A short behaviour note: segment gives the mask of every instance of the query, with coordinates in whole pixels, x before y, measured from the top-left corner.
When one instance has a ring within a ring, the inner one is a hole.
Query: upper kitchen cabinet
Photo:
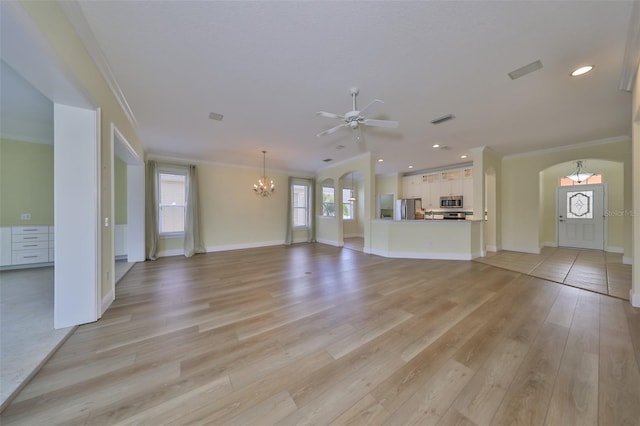
[[[422,175],[410,175],[403,177],[403,194],[402,198],[422,198]]]
[[[463,169],[455,169],[451,170],[443,171],[441,173],[440,192],[441,196],[456,196],[463,195]]]
[[[464,209],[469,210],[473,210],[473,189],[472,168],[465,168],[463,171],[464,175],[463,180],[463,205]]]
[[[422,176],[422,190],[423,188],[422,197],[422,205],[424,209],[436,209],[440,207],[440,172],[436,173],[427,174]]]

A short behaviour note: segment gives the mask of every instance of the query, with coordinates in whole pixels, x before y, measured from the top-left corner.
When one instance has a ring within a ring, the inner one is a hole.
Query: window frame
[[[293,181],[291,184],[291,198],[292,196],[291,205],[291,215],[292,221],[291,225],[294,230],[310,229],[311,224],[310,209],[310,192],[311,188],[309,183],[301,181]],[[304,206],[296,206],[296,187],[303,187],[305,191],[304,194]],[[296,209],[304,209],[305,225],[296,225]]]
[[[322,212],[321,217],[336,217],[336,212],[335,205],[336,207],[335,196],[335,189],[333,186],[323,185],[322,188]],[[325,189],[331,191],[332,202],[325,201]],[[331,212],[327,207],[326,209],[327,205],[332,205]],[[324,213],[327,212],[327,214]]]
[[[157,197],[157,207],[158,221],[157,225],[158,229],[158,236],[165,238],[173,238],[184,237],[185,233],[184,227],[186,224],[187,197],[188,173],[187,168],[169,167],[157,167],[157,180],[158,184],[157,188],[158,192]],[[180,205],[166,204],[167,205],[162,204],[162,182],[161,175],[165,175],[184,176],[184,193],[185,195],[184,204]],[[183,230],[179,231],[163,232],[162,229],[163,220],[162,211],[163,207],[172,207],[174,206],[183,208]]]

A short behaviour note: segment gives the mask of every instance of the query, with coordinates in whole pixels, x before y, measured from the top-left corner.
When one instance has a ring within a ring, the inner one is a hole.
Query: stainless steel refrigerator
[[[401,199],[396,201],[396,207],[395,212],[394,219],[399,220],[412,220],[416,219],[416,213],[421,214],[422,212],[422,203],[420,198],[413,199]]]

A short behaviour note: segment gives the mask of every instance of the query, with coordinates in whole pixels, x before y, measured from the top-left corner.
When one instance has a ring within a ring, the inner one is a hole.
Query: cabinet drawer
[[[49,248],[49,241],[34,241],[30,242],[20,242],[12,244],[12,251],[21,250],[33,250],[38,249]]]
[[[49,240],[48,234],[14,234],[12,237],[12,243],[16,243],[45,241]]]
[[[36,250],[28,250],[14,251],[12,254],[12,264],[44,263],[48,262],[49,257],[49,253],[48,249],[40,249]]]
[[[27,226],[23,227],[19,226],[13,226],[12,229],[12,235],[33,234],[49,234],[49,226]]]

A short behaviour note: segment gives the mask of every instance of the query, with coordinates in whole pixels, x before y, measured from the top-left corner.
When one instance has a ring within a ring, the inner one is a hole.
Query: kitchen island
[[[395,220],[379,219],[371,221],[371,241],[370,248],[365,248],[365,252],[385,257],[398,258],[434,259],[449,260],[469,260],[483,256],[481,243],[483,220]]]

